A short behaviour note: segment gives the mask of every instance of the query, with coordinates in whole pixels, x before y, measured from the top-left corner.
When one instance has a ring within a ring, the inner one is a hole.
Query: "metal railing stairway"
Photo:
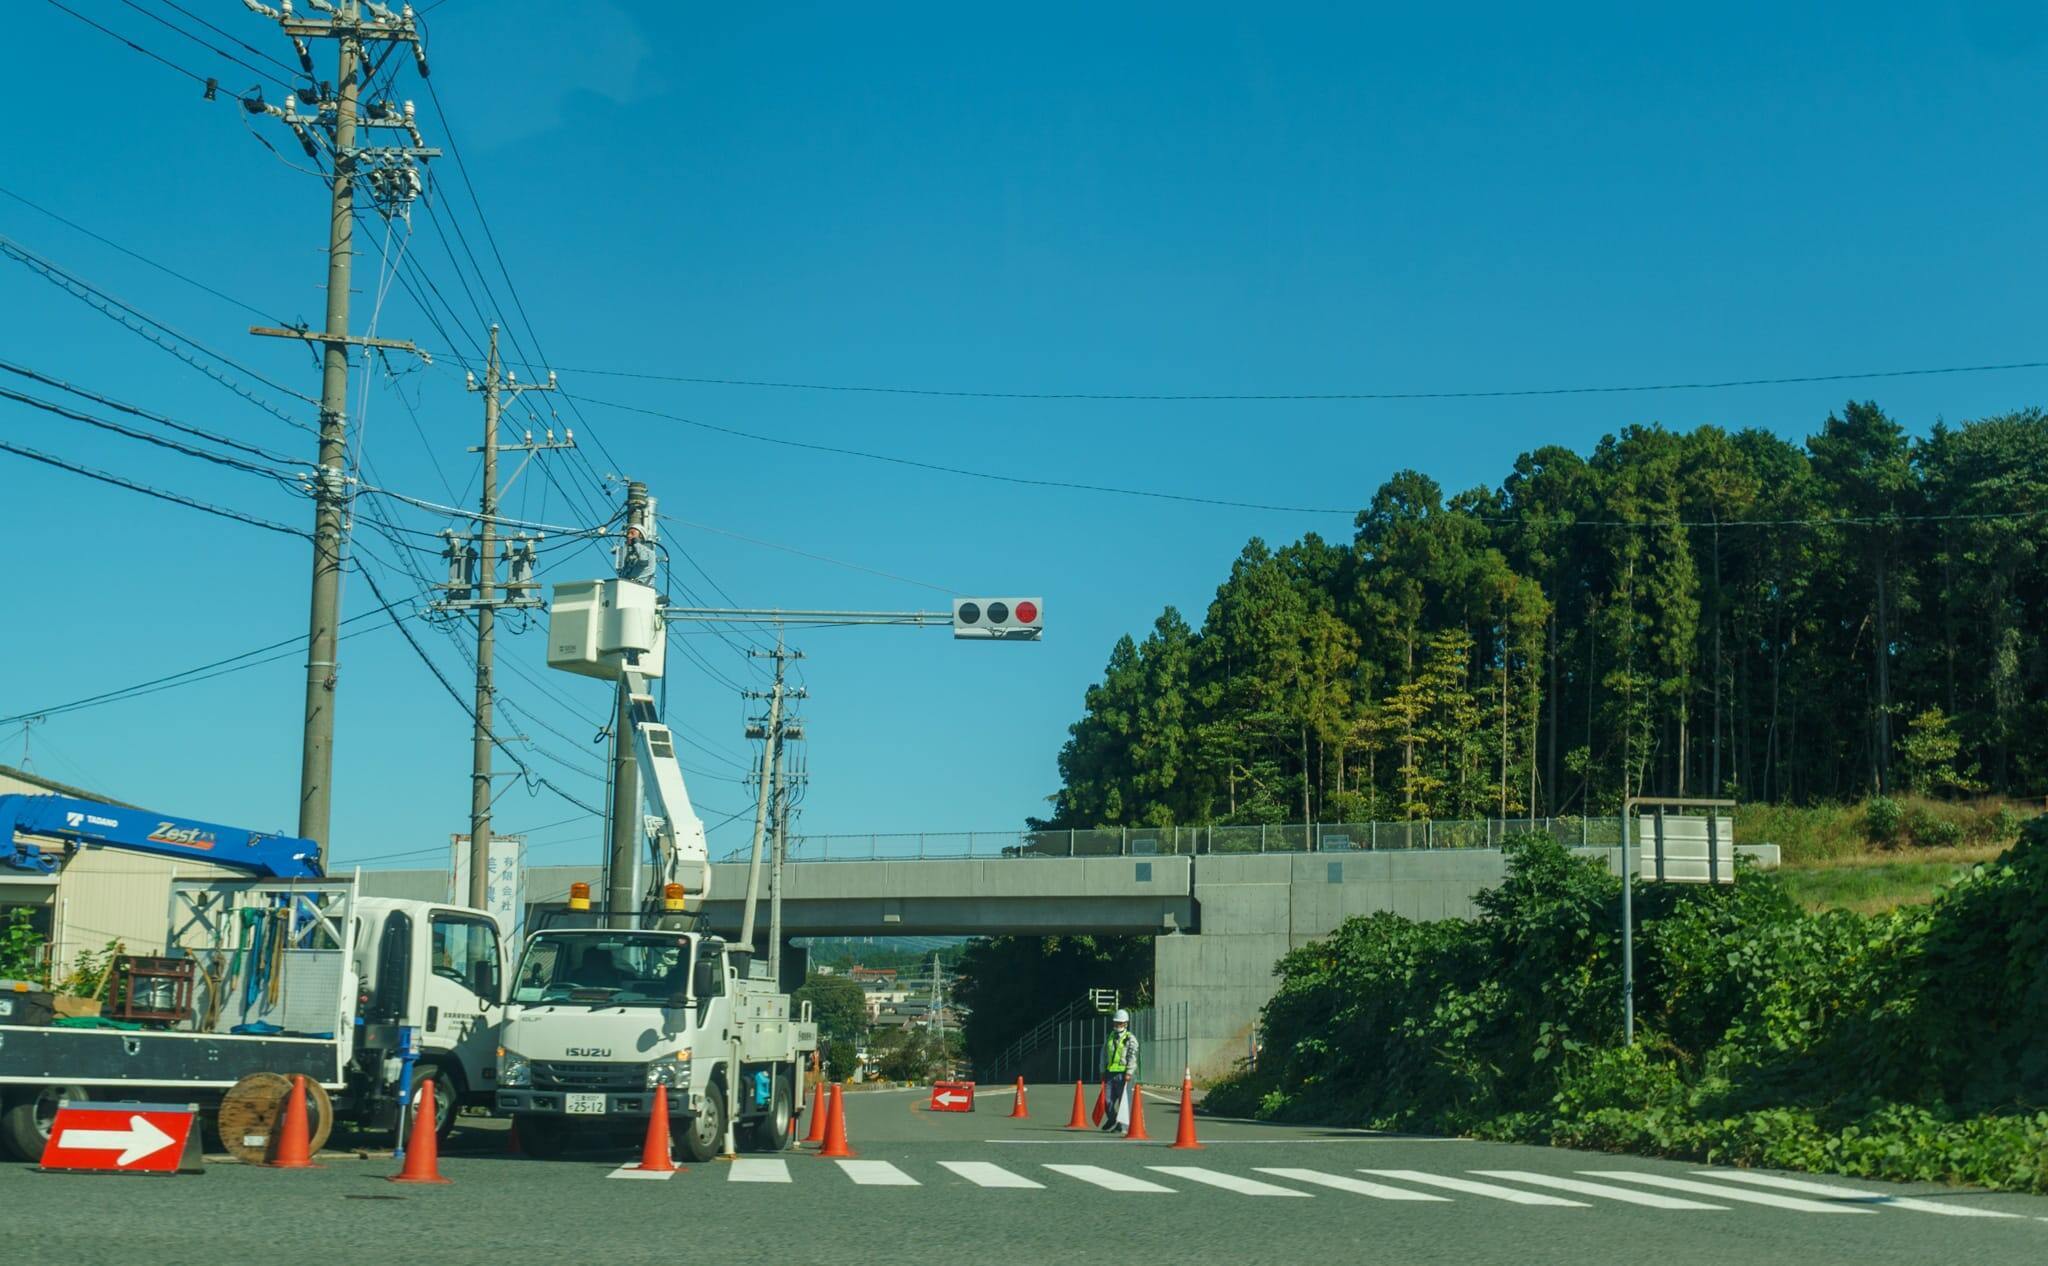
[[[1018,1075],[1029,1058],[1055,1041],[1063,1025],[1078,1018],[1096,1014],[1097,1008],[1093,1000],[1085,994],[1048,1016],[1014,1041],[1000,1054],[976,1070],[980,1082],[992,1084],[1011,1079]]]

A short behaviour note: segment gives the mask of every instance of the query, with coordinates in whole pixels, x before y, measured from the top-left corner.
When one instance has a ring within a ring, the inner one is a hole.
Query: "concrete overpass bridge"
[[[1189,1060],[1197,1070],[1221,1071],[1241,1054],[1258,1013],[1275,989],[1274,964],[1284,954],[1332,931],[1349,918],[1385,911],[1420,920],[1473,916],[1475,895],[1505,877],[1499,832],[1431,835],[1457,847],[1361,849],[1373,836],[1324,826],[1321,835],[1265,836],[1266,852],[1166,833],[1134,833],[1105,848],[1114,832],[976,833],[962,856],[958,836],[832,837],[848,843],[836,852],[817,848],[784,868],[783,916],[785,937],[889,935],[1141,935],[1155,938],[1155,1002],[1189,1017]],[[707,916],[712,929],[733,938],[740,930],[748,867],[728,860],[715,864]],[[531,868],[523,879],[528,912],[564,907],[571,882],[602,888],[596,866]],[[448,900],[450,876],[437,871],[365,871],[365,894]],[[1619,850],[1574,819],[1575,834],[1593,841],[1576,847],[1619,870]],[[1738,850],[1774,867],[1778,850],[1773,845],[1741,845]],[[922,857],[903,847],[915,839]],[[757,920],[765,936],[766,909]]]

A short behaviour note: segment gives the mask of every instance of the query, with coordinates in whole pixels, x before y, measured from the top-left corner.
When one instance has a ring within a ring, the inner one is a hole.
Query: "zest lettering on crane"
[[[151,842],[177,845],[202,850],[212,850],[218,842],[213,833],[194,827],[179,827],[170,822],[160,822],[147,838]]]

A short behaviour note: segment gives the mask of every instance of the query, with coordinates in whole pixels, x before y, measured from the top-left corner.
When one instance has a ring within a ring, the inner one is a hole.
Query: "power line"
[[[160,0],[161,3],[220,35],[252,54],[266,60],[289,75],[306,74],[304,67],[296,67],[282,61],[271,54],[248,43],[233,33],[217,25],[173,0]]]
[[[53,7],[90,26],[134,51],[200,83],[205,90],[206,99],[213,100],[217,87],[217,80],[200,74],[145,47],[56,0],[45,0]]]
[[[816,561],[947,594],[961,592],[956,588],[937,585],[862,565],[841,560],[782,544],[748,536],[725,529],[681,519],[670,514],[659,514],[657,518],[685,527],[727,537],[765,548],[777,550]]]
[[[309,532],[142,484],[105,472],[81,466],[33,449],[0,441],[0,449],[89,478],[224,518],[302,539],[310,539]]]
[[[121,0],[122,4],[190,41],[227,60],[253,72],[261,79],[288,91],[291,85],[262,68],[254,65],[212,44],[203,38],[183,28],[132,0]]]
[[[1116,393],[959,390],[913,387],[682,376],[612,369],[557,367],[559,372],[676,383],[835,393],[879,394],[964,399],[1124,402],[1316,402],[1462,400],[1709,390],[1996,372],[2048,368],[2048,361],[2023,361],[1940,367],[1638,384],[1432,391],[1210,393],[1127,392]]]
[[[252,304],[228,294],[85,227],[4,187],[0,187],[1,194],[69,228],[184,283],[265,320],[286,324],[282,319]]]
[[[289,473],[198,448],[132,428],[48,401],[0,387],[0,399],[10,400],[61,417],[235,470],[261,475],[289,485],[292,479]]]
[[[68,382],[1,359],[0,369],[29,379],[130,415],[267,460],[292,465],[297,464],[297,459],[176,421],[165,416],[111,398]]]

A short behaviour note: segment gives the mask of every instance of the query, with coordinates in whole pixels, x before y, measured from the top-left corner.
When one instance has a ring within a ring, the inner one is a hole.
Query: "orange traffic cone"
[[[631,1167],[644,1172],[667,1173],[678,1172],[671,1156],[667,1086],[657,1086],[639,1165]]]
[[[1071,1130],[1084,1130],[1090,1128],[1086,1103],[1081,1081],[1076,1081],[1074,1096],[1070,1119],[1065,1128]]]
[[[1204,1146],[1197,1140],[1194,1117],[1191,1076],[1184,1075],[1179,1113],[1179,1121],[1175,1140],[1169,1150],[1199,1150]]]
[[[419,1100],[414,1110],[414,1117],[401,1174],[391,1177],[390,1181],[402,1183],[443,1184],[450,1182],[438,1172],[435,1095],[435,1082],[429,1078],[422,1085]]]
[[[848,1146],[844,1116],[842,1089],[836,1083],[831,1089],[827,1125],[822,1147],[817,1154],[820,1158],[853,1158],[856,1154]]]
[[[802,1143],[812,1145],[822,1143],[825,1137],[827,1112],[826,1105],[829,1095],[825,1087],[819,1086],[813,1089],[810,1124]]]
[[[1100,1127],[1108,1113],[1107,1087],[1106,1082],[1100,1084],[1097,1098],[1094,1105],[1091,1117],[1094,1126]]]
[[[1136,1141],[1150,1141],[1149,1136],[1146,1132],[1143,1115],[1143,1095],[1141,1086],[1133,1080],[1129,1087],[1132,1098],[1129,1128],[1125,1138]]]
[[[302,1075],[295,1075],[270,1141],[269,1153],[264,1164],[270,1167],[299,1169],[316,1167],[310,1158],[309,1131],[307,1117],[305,1080]]]
[[[1008,1118],[1029,1118],[1024,1080],[1020,1075],[1016,1081],[1014,1102],[1012,1111],[1008,1114]]]

